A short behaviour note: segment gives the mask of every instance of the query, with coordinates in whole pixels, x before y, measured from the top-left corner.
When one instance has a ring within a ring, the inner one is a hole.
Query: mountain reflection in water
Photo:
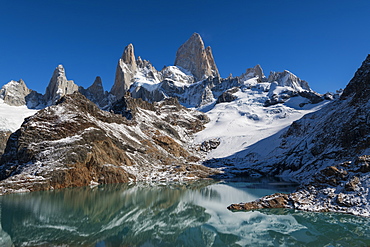
[[[329,244],[343,246],[370,245],[370,219],[346,215],[302,212],[288,210],[265,210],[249,212],[230,212],[225,208],[231,203],[254,200],[261,196],[279,191],[288,191],[293,188],[284,183],[250,182],[241,181],[227,182],[217,182],[213,180],[202,180],[193,182],[169,184],[147,183],[107,185],[92,188],[88,187],[22,194],[16,194],[0,197],[1,205],[1,219],[0,246],[7,246],[80,246],[249,246],[320,246]]]

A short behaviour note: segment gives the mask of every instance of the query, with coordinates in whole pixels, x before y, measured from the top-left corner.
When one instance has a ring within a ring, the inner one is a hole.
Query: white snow
[[[288,126],[294,121],[299,119],[306,114],[316,111],[328,102],[317,104],[308,104],[302,107],[298,107],[300,103],[307,103],[307,99],[299,96],[290,98],[285,104],[280,104],[264,107],[264,103],[268,98],[268,93],[264,84],[270,83],[259,83],[260,87],[255,87],[249,88],[250,85],[257,85],[257,82],[253,82],[254,78],[245,82],[246,87],[233,95],[239,97],[234,101],[227,103],[221,103],[217,105],[207,113],[211,121],[206,125],[206,129],[198,133],[195,139],[195,143],[199,143],[214,138],[219,138],[221,142],[218,148],[210,152],[207,157],[208,159],[215,158],[221,158],[229,156],[246,149],[256,142],[271,136]],[[284,90],[284,87],[279,87],[279,90]]]
[[[4,101],[0,99],[0,130],[7,131],[11,131],[13,132],[19,129],[25,118],[35,114],[38,110],[30,109],[29,109],[25,106],[11,106],[5,103],[4,102]]]
[[[149,91],[151,91],[155,90],[160,82],[160,81],[156,76],[152,77],[147,76],[147,72],[148,73],[151,71],[147,68],[144,68],[138,71],[137,71],[134,77],[134,79],[136,86],[141,86],[145,88]]]

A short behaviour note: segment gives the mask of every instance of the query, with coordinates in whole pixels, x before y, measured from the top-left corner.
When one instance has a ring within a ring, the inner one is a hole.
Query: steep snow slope
[[[207,156],[208,159],[226,157],[246,149],[255,143],[259,141],[275,134],[303,116],[308,113],[316,111],[329,101],[327,101],[317,104],[309,104],[309,100],[300,96],[292,97],[287,100],[284,104],[277,104],[266,107],[265,104],[272,92],[276,92],[276,87],[272,87],[270,83],[258,83],[258,77],[254,77],[243,82],[239,90],[233,94],[237,98],[233,101],[216,104],[207,114],[211,121],[206,125],[206,129],[200,132],[196,135],[195,142],[200,143],[212,139],[218,138],[220,142],[219,147],[211,151]],[[290,90],[288,86],[280,86],[280,91],[285,91]]]

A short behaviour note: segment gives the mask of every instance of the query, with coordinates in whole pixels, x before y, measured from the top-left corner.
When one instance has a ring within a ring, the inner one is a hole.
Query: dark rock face
[[[78,91],[91,101],[98,105],[101,109],[105,109],[110,103],[109,100],[109,96],[108,92],[104,91],[101,78],[97,76],[94,82],[91,86],[86,89],[80,86],[78,90]]]
[[[370,99],[370,55],[367,56],[367,57],[355,74],[353,78],[346,87],[343,92],[341,96],[342,101],[343,100],[351,96],[353,96],[353,100],[352,98],[353,103],[362,102],[366,101]]]
[[[124,117],[129,120],[132,120],[139,108],[152,111],[155,111],[155,107],[154,104],[148,102],[141,99],[136,99],[131,97],[129,92],[128,94],[128,91],[122,98],[114,103],[110,109],[112,111],[116,114],[120,114]]]
[[[6,145],[8,139],[12,132],[10,131],[0,131],[0,159],[1,157],[1,156],[4,152]]]
[[[297,94],[305,98],[309,99],[310,103],[312,104],[316,104],[322,102],[324,100],[322,96],[314,92],[308,91],[302,91]]]
[[[200,157],[187,146],[187,138],[193,133],[202,129],[207,119],[202,113],[188,110],[170,100],[155,105],[127,97],[122,105],[123,113],[130,111],[132,118],[127,119],[121,115],[100,110],[97,106],[79,93],[62,97],[54,106],[43,109],[33,116],[26,119],[21,128],[10,136],[8,144],[1,158],[0,165],[1,180],[0,185],[1,193],[8,193],[16,191],[25,191],[44,190],[101,183],[112,183],[127,182],[131,180],[145,180],[154,177],[164,179],[177,179],[189,177],[206,177],[215,171],[194,163]]]
[[[211,139],[203,142],[200,146],[200,150],[204,152],[208,152],[212,150],[212,149],[216,149],[220,144],[220,140],[216,138],[215,139]]]

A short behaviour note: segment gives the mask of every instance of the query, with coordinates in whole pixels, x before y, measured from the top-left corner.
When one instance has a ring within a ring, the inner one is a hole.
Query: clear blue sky
[[[101,75],[105,89],[109,91],[113,83],[117,61],[128,43],[134,43],[135,55],[151,61],[159,71],[165,65],[173,65],[177,48],[195,32],[201,34],[206,45],[212,47],[215,60],[222,77],[226,77],[231,73],[236,76],[241,74],[248,68],[260,63],[267,76],[271,70],[276,71],[290,70],[302,79],[307,80],[312,88],[321,93],[344,88],[362,62],[370,51],[370,0],[320,0],[254,0],[234,1],[203,0],[169,1],[81,0],[1,0],[0,5],[0,86],[11,80],[24,79],[29,88],[44,93],[53,71],[58,64],[64,64],[68,79],[72,79],[79,85],[86,87],[92,84],[96,76]]]

